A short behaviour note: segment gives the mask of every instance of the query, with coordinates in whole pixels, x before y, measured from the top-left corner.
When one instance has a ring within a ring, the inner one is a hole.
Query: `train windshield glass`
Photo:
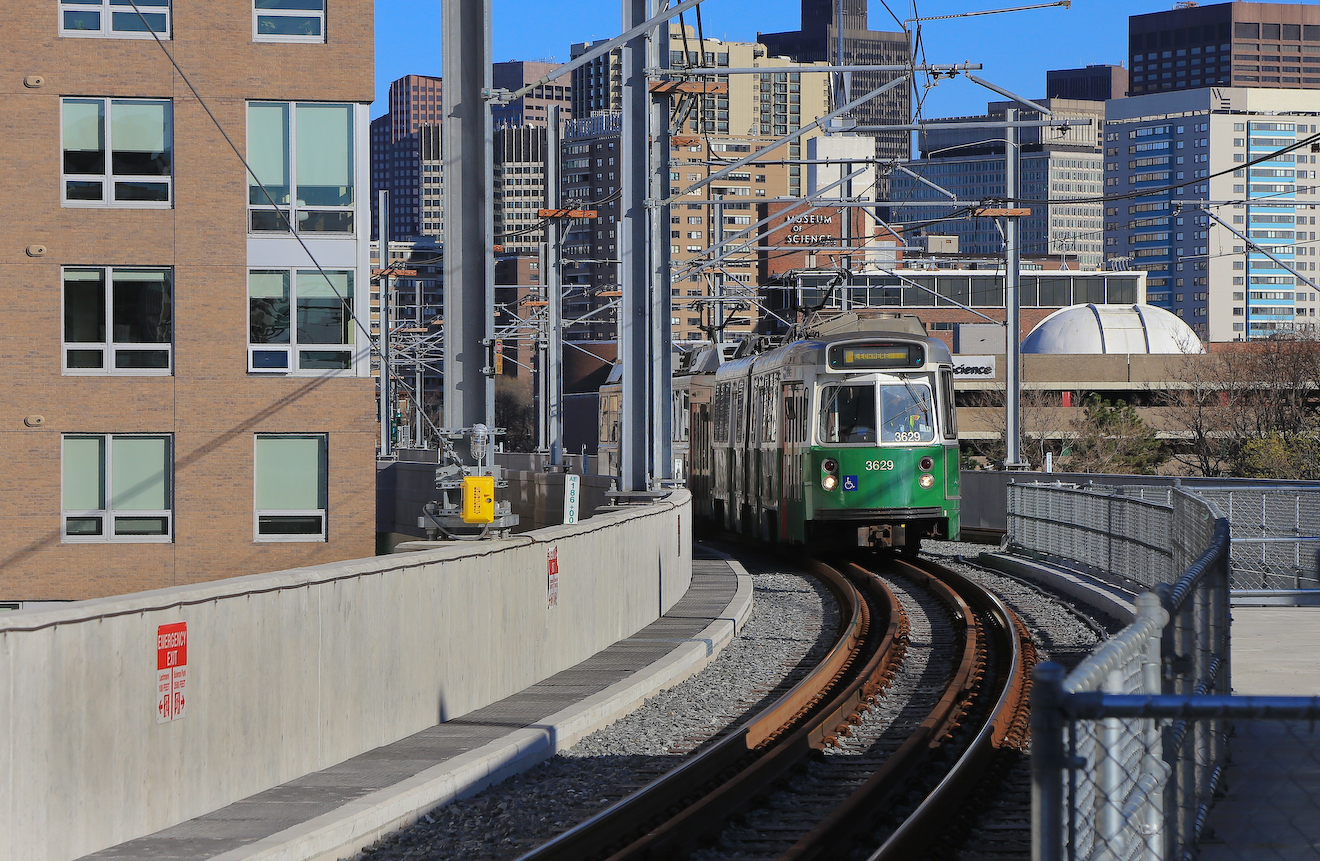
[[[880,386],[881,427],[881,442],[897,443],[930,442],[936,437],[932,390],[923,382],[904,381],[900,384],[885,383]]]
[[[875,398],[876,388],[874,384],[859,385],[835,385],[826,387],[822,393],[822,409],[820,427],[821,444],[856,443],[876,443],[877,415]]]

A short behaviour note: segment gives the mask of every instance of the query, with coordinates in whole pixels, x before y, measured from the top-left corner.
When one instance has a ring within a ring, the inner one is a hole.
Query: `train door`
[[[779,540],[796,542],[801,540],[792,525],[802,523],[802,461],[804,450],[807,411],[805,390],[802,381],[793,381],[782,384],[780,403],[779,439],[778,454],[779,486],[777,519]]]
[[[718,529],[729,529],[733,492],[731,466],[731,427],[732,385],[728,382],[721,382],[716,385],[712,407],[712,455],[710,464],[712,488],[712,517]]]
[[[941,425],[942,435],[945,441],[945,500],[957,500],[961,498],[960,479],[960,446],[958,438],[957,417],[955,397],[955,383],[952,368],[940,368],[939,374],[942,420]]]
[[[736,528],[740,531],[746,528],[744,516],[750,492],[748,484],[749,474],[747,451],[748,437],[748,416],[747,403],[749,395],[749,377],[743,377],[734,382],[732,389],[731,444],[730,448],[732,456],[730,467],[731,480],[730,507],[730,515]]]

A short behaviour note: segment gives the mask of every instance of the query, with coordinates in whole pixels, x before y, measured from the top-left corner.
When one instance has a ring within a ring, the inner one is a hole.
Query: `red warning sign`
[[[547,582],[548,596],[548,608],[557,607],[559,586],[559,572],[557,546],[553,546],[548,549],[548,578]]]
[[[158,626],[157,641],[157,688],[156,692],[157,722],[164,723],[183,717],[186,711],[187,651],[187,622]]]

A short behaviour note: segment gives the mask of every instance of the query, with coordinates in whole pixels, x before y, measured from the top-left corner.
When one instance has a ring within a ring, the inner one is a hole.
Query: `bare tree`
[[[1019,451],[1022,458],[1034,469],[1042,469],[1048,453],[1059,458],[1070,437],[1070,425],[1066,410],[1061,405],[1061,392],[1029,389],[1021,392],[1019,420]],[[966,406],[980,408],[981,415],[989,417],[994,436],[989,439],[969,440],[968,447],[971,452],[995,464],[1002,464],[1006,456],[1006,432],[1005,389],[1001,386],[993,389],[969,393],[966,397]]]
[[[1180,432],[1184,442],[1174,453],[1174,459],[1200,474],[1287,478],[1315,476],[1316,438],[1320,422],[1320,342],[1309,339],[1272,339],[1236,346],[1208,356],[1188,356],[1180,370],[1182,389],[1166,392],[1161,399],[1171,428]]]

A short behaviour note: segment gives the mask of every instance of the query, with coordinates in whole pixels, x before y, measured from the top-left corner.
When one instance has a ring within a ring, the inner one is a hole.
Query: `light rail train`
[[[959,452],[951,355],[944,342],[929,336],[915,317],[894,316],[862,322],[869,328],[803,337],[771,350],[704,365],[701,358],[674,376],[675,463],[692,492],[696,514],[718,527],[749,534],[771,542],[887,547],[915,555],[923,538],[957,539],[960,531]],[[601,389],[601,428],[617,437],[620,388],[615,383]],[[602,435],[602,464],[617,464],[617,441],[611,446]]]

